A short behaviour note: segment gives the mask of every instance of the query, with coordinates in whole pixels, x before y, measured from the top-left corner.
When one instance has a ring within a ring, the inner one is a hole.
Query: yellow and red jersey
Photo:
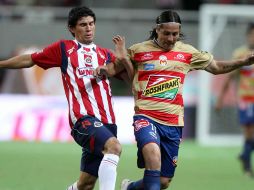
[[[242,101],[246,102],[250,102],[254,103],[254,66],[252,65],[250,66],[245,66],[240,69],[239,70],[239,86],[238,90],[239,100]],[[251,54],[252,51],[246,46],[242,46],[234,51],[233,56],[234,59],[239,59]]]
[[[210,64],[213,58],[212,55],[206,52],[199,51],[192,46],[179,41],[175,45],[171,51],[165,51],[159,47],[151,40],[132,45],[128,50],[128,54],[134,65],[135,69],[135,74],[133,82],[133,90],[135,101],[135,115],[144,115],[162,124],[174,126],[184,126],[184,109],[182,93],[183,91],[183,86],[186,74],[191,70],[204,69]]]

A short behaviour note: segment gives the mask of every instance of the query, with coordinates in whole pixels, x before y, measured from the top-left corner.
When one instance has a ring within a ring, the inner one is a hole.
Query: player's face
[[[157,41],[159,45],[160,46],[164,49],[168,51],[172,49],[179,38],[180,34],[180,24],[176,23],[165,23],[157,27],[156,31],[158,35]]]
[[[89,16],[85,17],[83,17],[78,20],[76,26],[70,29],[72,33],[74,33],[76,39],[81,43],[85,44],[89,44],[93,41],[95,33],[95,23],[93,17]]]

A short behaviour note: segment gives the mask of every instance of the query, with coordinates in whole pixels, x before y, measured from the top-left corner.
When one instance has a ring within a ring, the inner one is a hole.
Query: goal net
[[[236,92],[234,88],[234,84],[232,84],[224,99],[224,106],[220,112],[215,111],[215,105],[218,94],[226,76],[227,75],[219,75],[215,76],[203,71],[200,71],[199,76],[199,90],[197,110],[197,121],[196,136],[199,143],[203,145],[220,145],[224,146],[231,145],[239,145],[243,139],[241,131],[242,130],[238,123],[238,119],[236,103]],[[226,5],[204,4],[200,10],[199,43],[199,49],[206,51],[211,52],[217,60],[227,60],[232,58],[232,52],[237,48],[246,43],[246,27],[249,22],[254,22],[254,6]]]

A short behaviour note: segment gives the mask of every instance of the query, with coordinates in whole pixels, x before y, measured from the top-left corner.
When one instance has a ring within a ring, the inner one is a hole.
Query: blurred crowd
[[[55,1],[49,0],[0,0],[0,5],[11,5],[34,6],[53,6],[66,7],[71,6],[88,5],[92,5],[93,7],[97,7],[128,8],[158,8],[165,9],[169,8],[172,9],[194,10],[198,10],[200,5],[205,3],[226,4],[254,4],[254,0],[138,0],[140,1],[132,0],[109,0],[105,1],[97,0],[53,0]]]
[[[82,1],[83,0],[53,0],[55,1],[49,0],[0,0],[0,4],[5,5],[20,5],[37,6],[65,6],[63,7],[70,6],[76,6],[81,5]]]

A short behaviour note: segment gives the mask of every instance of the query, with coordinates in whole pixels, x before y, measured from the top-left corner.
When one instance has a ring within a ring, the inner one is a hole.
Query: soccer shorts
[[[156,143],[160,147],[161,153],[161,176],[171,178],[174,176],[176,165],[177,167],[178,153],[179,147],[182,136],[182,127],[177,127],[160,124],[146,117],[139,115],[134,116],[134,122],[133,124],[134,128],[134,132],[137,143],[138,151],[138,157],[137,164],[140,169],[145,167],[144,159],[142,153],[142,148],[147,144],[152,142]]]
[[[84,116],[76,122],[76,123],[72,129],[71,134],[76,142],[82,147],[82,153],[80,170],[84,172],[86,172],[94,176],[98,177],[98,171],[100,163],[103,157],[103,153],[102,152],[105,144],[108,139],[112,137],[116,137],[117,133],[117,126],[114,124],[104,124],[98,119],[94,117],[88,116]]]
[[[246,104],[246,105],[241,107],[241,109],[240,107],[238,111],[239,115],[239,121],[241,125],[253,125],[254,123],[254,104],[250,103]]]

